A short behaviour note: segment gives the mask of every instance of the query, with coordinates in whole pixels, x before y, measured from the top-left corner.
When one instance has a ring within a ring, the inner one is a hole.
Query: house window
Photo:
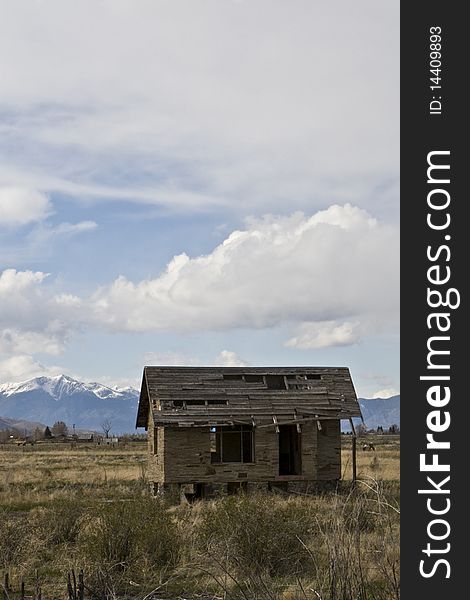
[[[286,377],[287,386],[289,390],[310,390],[314,388],[313,380],[321,380],[321,375],[317,374],[310,374],[306,375],[300,374],[290,375]]]
[[[189,409],[194,406],[206,406],[225,405],[229,404],[227,400],[222,398],[214,398],[216,399],[200,400],[202,399],[196,400],[173,400],[169,407],[178,408]]]
[[[280,375],[266,375],[266,384],[268,389],[275,390],[286,390],[286,384],[284,376]]]
[[[234,374],[224,373],[223,376],[224,381],[243,381],[243,375],[242,373],[238,373]]]
[[[210,427],[211,459],[211,463],[227,463],[231,462],[238,463],[249,463],[253,462],[253,430],[252,426],[244,425],[238,425],[230,427]]]
[[[246,383],[264,383],[263,375],[251,374],[245,374],[244,378]]]

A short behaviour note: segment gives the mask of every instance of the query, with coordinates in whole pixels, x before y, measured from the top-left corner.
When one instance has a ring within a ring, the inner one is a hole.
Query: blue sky
[[[143,364],[349,365],[360,395],[389,395],[399,390],[399,324],[398,20],[398,3],[255,0],[150,1],[112,0],[1,2],[0,72],[0,383],[39,375],[64,373],[113,385],[138,385]]]

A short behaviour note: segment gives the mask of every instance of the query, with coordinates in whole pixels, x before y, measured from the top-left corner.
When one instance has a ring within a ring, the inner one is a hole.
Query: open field
[[[400,439],[398,435],[368,435],[364,438],[357,439],[357,475],[358,479],[372,477],[376,479],[387,481],[398,481],[400,476]],[[342,436],[342,469],[343,479],[348,480],[352,479],[351,436]],[[376,451],[363,451],[362,449],[364,442],[372,442]]]
[[[399,546],[399,437],[371,438],[377,450],[364,452],[359,439],[357,457],[358,483],[355,490],[350,489],[351,455],[349,436],[343,436],[343,481],[336,492],[311,497],[278,495],[235,496],[173,508],[148,497],[145,476],[146,445],[132,442],[125,447],[70,446],[54,444],[20,447],[0,446],[0,576],[8,572],[12,588],[18,590],[21,578],[25,580],[26,598],[32,598],[37,568],[43,600],[67,599],[67,572],[84,570],[85,598],[151,600],[185,598],[239,600],[399,600],[398,550]],[[21,596],[11,590],[7,596],[12,600]]]
[[[146,443],[132,442],[123,447],[108,447],[84,444],[74,448],[71,444],[41,444],[25,446],[0,445],[0,506],[24,504],[29,505],[41,505],[57,498],[64,498],[90,494],[96,496],[119,498],[119,487],[127,495],[145,480]]]

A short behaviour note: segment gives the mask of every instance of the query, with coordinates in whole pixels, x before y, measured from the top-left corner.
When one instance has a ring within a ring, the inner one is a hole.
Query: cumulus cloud
[[[234,367],[239,367],[248,366],[248,363],[238,356],[235,352],[226,350],[222,350],[219,355],[215,359],[214,364],[215,366]]]
[[[38,271],[17,271],[13,269],[7,269],[0,273],[0,351],[11,353],[28,353],[43,352],[51,354],[58,354],[64,349],[66,341],[71,331],[79,327],[80,319],[80,314],[76,312],[80,307],[80,300],[71,295],[57,294],[50,288],[45,285],[48,274]]]
[[[222,350],[213,360],[206,363],[201,362],[201,360],[183,353],[173,352],[149,352],[144,355],[143,362],[147,365],[170,366],[225,366],[229,367],[234,366],[246,366],[249,364],[238,356],[235,352],[227,350]]]
[[[185,254],[174,256],[161,276],[134,283],[122,276],[109,285],[100,288],[87,299],[59,290],[56,282],[47,282],[47,274],[41,272],[6,270],[0,275],[0,343],[11,352],[30,353],[39,350],[54,353],[60,352],[71,333],[85,327],[114,332],[178,331],[185,332],[292,326],[295,334],[287,342],[288,347],[315,348],[356,343],[363,332],[396,327],[398,308],[398,233],[395,228],[381,224],[363,210],[347,204],[332,206],[311,216],[296,213],[288,217],[271,216],[249,220],[245,229],[233,232],[208,255],[191,258]],[[219,361],[237,361],[236,357],[222,353]],[[173,365],[177,357],[170,354],[167,358]]]
[[[21,226],[32,222],[44,220],[52,211],[52,206],[48,198],[45,194],[33,189],[18,187],[0,187],[0,225],[13,226]]]
[[[61,373],[61,368],[52,366],[46,366],[42,364],[29,355],[15,355],[0,361],[0,383],[16,382],[40,376],[54,376]]]
[[[23,328],[5,328],[0,331],[0,351],[8,353],[13,352],[28,352],[35,353],[39,352],[56,355],[61,353],[65,347],[65,341],[63,332],[53,330],[54,328],[46,324],[43,332],[39,331],[24,330]],[[43,326],[39,322],[38,327]]]
[[[250,220],[244,230],[235,231],[208,255],[192,258],[182,254],[174,257],[160,277],[134,283],[122,276],[109,285],[98,290],[88,302],[95,322],[112,331],[142,331],[171,329],[181,331],[208,330],[223,330],[242,327],[265,328],[290,323],[306,322],[304,334],[316,330],[312,344],[351,343],[357,340],[358,322],[364,319],[375,320],[377,326],[395,318],[398,308],[398,231],[377,222],[366,212],[349,204],[342,206],[335,205],[310,217],[297,213],[289,217],[268,217]],[[298,339],[297,344],[307,344],[306,338]]]
[[[359,327],[359,322],[350,322],[338,323],[334,321],[326,321],[328,322],[310,323],[304,323],[299,326],[297,331],[297,335],[289,339],[285,345],[288,347],[303,349],[321,348],[333,346],[347,346],[356,343],[360,340]]]

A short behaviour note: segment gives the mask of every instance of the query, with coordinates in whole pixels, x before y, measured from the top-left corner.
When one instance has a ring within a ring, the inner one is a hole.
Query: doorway
[[[279,425],[279,475],[301,475],[301,451],[300,434],[298,433],[296,425]]]

